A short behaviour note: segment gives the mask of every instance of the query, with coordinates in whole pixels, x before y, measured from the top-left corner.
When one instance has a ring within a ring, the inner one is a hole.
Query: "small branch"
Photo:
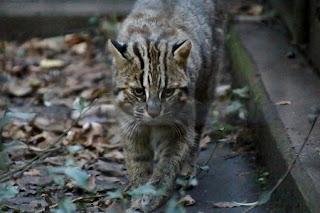
[[[79,197],[71,200],[72,204],[73,203],[86,200],[93,200],[98,198],[102,198],[108,196],[107,194],[103,194],[101,195],[95,195],[93,196]],[[59,204],[56,204],[49,206],[50,210],[51,209],[58,207]],[[45,209],[41,209],[43,210],[36,211],[35,213],[41,213],[45,211]]]
[[[313,121],[306,138],[305,139],[302,145],[298,151],[294,159],[283,176],[279,179],[274,187],[269,191],[270,195],[271,196],[274,191],[279,187],[289,174],[293,168],[302,152],[309,139],[310,136],[313,130],[319,116],[319,114],[317,114]],[[259,205],[260,205],[259,201],[257,204],[249,208],[242,213],[246,213],[250,211]]]
[[[27,168],[39,160],[41,160],[45,158],[51,153],[55,150],[54,147],[60,144],[62,140],[68,133],[82,118],[85,113],[89,110],[97,103],[97,99],[96,99],[85,109],[80,114],[78,118],[74,120],[73,121],[70,127],[56,139],[57,140],[46,149],[41,152],[33,158],[28,162],[22,166],[15,169],[1,176],[0,177],[0,182],[2,182],[8,178],[10,176],[18,172],[24,171]]]
[[[16,212],[20,212],[22,211],[18,208],[12,206],[6,205],[1,205],[0,203],[0,210],[4,210],[5,208],[14,210]]]
[[[217,146],[217,142],[211,153],[209,157],[204,165],[205,166],[207,166],[210,161],[212,158],[213,157],[218,145]],[[198,173],[194,176],[196,177],[201,174],[202,170],[200,168],[200,172],[199,170]]]

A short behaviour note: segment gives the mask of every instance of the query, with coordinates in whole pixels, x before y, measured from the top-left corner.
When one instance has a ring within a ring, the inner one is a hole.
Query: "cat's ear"
[[[185,40],[184,42],[178,43],[173,46],[172,50],[174,57],[174,58],[177,62],[179,64],[183,66],[186,66],[188,57],[190,53],[192,45],[192,44],[190,40]]]
[[[115,62],[114,64],[117,69],[120,69],[124,67],[127,63],[128,62],[124,55],[124,54],[127,50],[127,45],[125,44],[123,44],[114,40],[109,39],[108,42],[108,49],[110,53],[111,53],[114,58]]]

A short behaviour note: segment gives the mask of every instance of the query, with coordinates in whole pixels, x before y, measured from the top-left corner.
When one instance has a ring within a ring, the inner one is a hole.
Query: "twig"
[[[14,210],[15,211],[19,212],[22,211],[18,208],[12,206],[6,205],[2,205],[1,203],[0,208],[0,210],[6,209],[5,208]]]
[[[305,138],[304,142],[298,151],[294,159],[283,176],[279,179],[274,187],[269,191],[270,195],[271,196],[273,192],[277,189],[286,178],[289,174],[294,166],[305,146],[308,141],[311,134],[313,130],[319,116],[318,112],[316,115],[316,116],[313,121],[306,138]],[[259,201],[257,204],[249,208],[242,213],[246,213],[250,211],[259,205],[260,205]]]
[[[89,200],[89,199],[91,200],[104,197],[108,196],[108,194],[104,194],[100,195],[95,195],[93,196],[79,197],[71,200],[72,204],[73,203],[85,200]],[[51,208],[49,209],[55,208],[60,204],[55,204],[48,207]],[[42,209],[35,212],[36,213],[40,213],[45,211],[45,209]]]
[[[214,155],[215,152],[217,148],[217,144],[216,144],[211,153],[210,156],[207,160],[205,164],[203,165],[206,166],[207,166],[210,161]],[[201,173],[203,170],[201,168],[199,172],[198,170],[198,173],[194,176],[196,177],[201,174]]]
[[[97,99],[95,99],[88,107],[81,112],[78,118],[74,120],[73,121],[70,127],[59,136],[54,143],[50,145],[47,149],[44,150],[33,158],[28,162],[22,166],[15,169],[1,176],[0,177],[0,182],[2,182],[8,178],[10,176],[16,173],[24,170],[30,166],[37,161],[45,158],[56,149],[53,149],[55,146],[60,144],[62,140],[68,133],[81,119],[85,113],[89,110],[97,103]]]

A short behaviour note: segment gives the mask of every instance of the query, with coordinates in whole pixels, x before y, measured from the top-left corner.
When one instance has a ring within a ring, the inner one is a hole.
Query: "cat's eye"
[[[173,95],[175,91],[175,89],[165,89],[163,92],[163,96],[168,98],[169,97]]]
[[[144,89],[140,88],[133,88],[132,91],[134,95],[139,96],[143,96],[145,92]]]

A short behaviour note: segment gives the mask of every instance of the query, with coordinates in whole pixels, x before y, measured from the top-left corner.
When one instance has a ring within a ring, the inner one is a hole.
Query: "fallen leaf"
[[[93,165],[92,168],[94,168],[96,170],[100,171],[106,175],[115,176],[115,177],[124,176],[123,166],[122,164],[106,162],[101,160],[97,160],[99,161]]]
[[[18,97],[22,97],[28,95],[32,92],[32,87],[31,87],[26,83],[28,82],[20,82],[18,85],[17,82],[12,82],[14,83],[10,83],[8,87],[8,92],[12,95]]]
[[[65,65],[64,61],[57,59],[44,59],[40,61],[40,67],[43,68],[49,69],[52,68],[60,68],[64,66]]]
[[[106,212],[121,213],[125,212],[124,208],[123,207],[120,203],[119,201],[114,201],[106,210]]]
[[[82,42],[82,43],[77,44],[72,47],[71,50],[73,52],[79,55],[83,55],[87,52],[88,46],[86,42]]]
[[[193,206],[196,202],[190,195],[186,195],[186,196],[180,199],[178,203],[184,206]]]
[[[206,135],[208,136],[206,136],[200,140],[200,149],[202,149],[206,148],[207,145],[211,140],[210,136]]]
[[[239,207],[240,205],[235,202],[216,202],[218,203],[213,203],[213,206],[216,208],[230,208]]]
[[[24,174],[22,175],[31,176],[40,176],[40,174],[39,170],[35,169],[31,169],[22,173]]]
[[[252,5],[248,11],[248,14],[254,16],[256,16],[261,15],[264,9],[265,8],[261,5],[257,4],[256,5]]]
[[[106,184],[114,183],[118,183],[122,185],[125,183],[123,182],[117,177],[112,177],[102,176],[100,175],[96,177],[96,181],[97,180],[104,182]]]
[[[102,156],[108,160],[113,161],[122,161],[124,160],[124,156],[123,153],[118,150],[114,150],[110,152],[103,155],[105,156]]]
[[[231,85],[219,85],[221,86],[217,86],[215,90],[216,95],[219,97],[225,96],[231,89]]]
[[[91,175],[89,178],[88,183],[86,187],[87,190],[90,191],[95,189],[96,188],[95,177],[96,176]]]
[[[216,208],[231,208],[243,206],[253,206],[258,205],[258,202],[246,203],[242,203],[231,201],[233,202],[221,202],[213,203],[213,207]]]
[[[65,43],[70,46],[77,45],[75,44],[80,44],[88,40],[87,39],[87,38],[81,35],[77,34],[69,34],[65,36]]]
[[[111,205],[113,201],[111,200],[107,200],[103,203],[107,206],[110,206]]]
[[[274,104],[277,105],[289,105],[293,102],[289,101],[285,100],[286,101],[280,101]]]

